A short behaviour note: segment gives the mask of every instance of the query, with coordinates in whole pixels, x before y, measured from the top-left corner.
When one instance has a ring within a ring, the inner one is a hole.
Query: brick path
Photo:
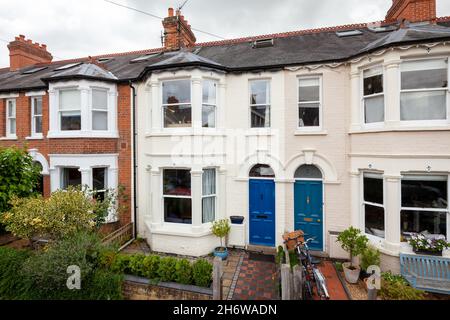
[[[343,286],[339,279],[335,269],[331,261],[323,261],[318,267],[326,279],[328,291],[330,296],[330,300],[348,300],[347,295]]]
[[[232,297],[232,300],[279,300],[278,288],[279,282],[275,263],[273,262],[250,260],[250,254],[246,253],[243,256],[242,263]]]

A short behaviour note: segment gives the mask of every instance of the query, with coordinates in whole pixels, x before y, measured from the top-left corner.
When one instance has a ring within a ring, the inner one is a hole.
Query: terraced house
[[[236,215],[245,217],[245,224],[232,226],[228,245],[274,247],[281,244],[283,232],[301,229],[314,238],[313,249],[333,257],[342,256],[335,235],[352,224],[363,230],[382,253],[382,269],[399,270],[399,253],[412,251],[406,241],[412,233],[419,232],[449,238],[450,118],[448,76],[450,17],[436,17],[436,0],[395,0],[384,21],[204,43],[197,43],[190,26],[180,12],[170,9],[163,23],[165,39],[163,48],[52,63],[47,50],[20,37],[10,44],[11,67],[0,70],[0,129],[3,136],[1,145],[28,142],[31,152],[42,165],[46,193],[72,183],[95,184],[101,167],[108,187],[126,183],[135,195],[131,219],[136,222],[139,235],[146,238],[153,250],[198,256],[210,253],[219,243],[210,232],[211,221]]]

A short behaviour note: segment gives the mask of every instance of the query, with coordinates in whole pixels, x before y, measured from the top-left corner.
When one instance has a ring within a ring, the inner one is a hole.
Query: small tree
[[[224,247],[223,243],[223,239],[228,235],[231,229],[230,223],[229,223],[228,219],[222,219],[224,220],[215,221],[212,226],[211,228],[211,232],[216,236],[220,238],[221,243],[221,247]]]
[[[33,190],[39,184],[40,168],[36,165],[35,165],[32,157],[28,153],[26,148],[10,147],[12,148],[0,148],[0,213],[7,211],[10,207],[9,201],[15,196],[18,197],[27,197],[33,194]]]
[[[359,255],[364,252],[367,247],[368,239],[366,236],[362,235],[360,230],[353,227],[351,227],[339,234],[337,241],[340,243],[342,248],[350,254],[350,268],[354,270],[353,262],[353,258]]]

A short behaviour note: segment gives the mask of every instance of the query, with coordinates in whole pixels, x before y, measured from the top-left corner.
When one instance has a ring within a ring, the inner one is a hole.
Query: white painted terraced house
[[[363,230],[383,254],[383,268],[398,271],[398,254],[411,251],[406,241],[411,233],[422,232],[449,238],[450,111],[448,82],[450,25],[447,18],[436,18],[435,1],[421,1],[430,5],[427,13],[408,10],[412,2],[400,0],[395,2],[384,23],[365,24],[327,30],[315,30],[195,45],[195,38],[184,19],[171,11],[163,24],[166,30],[166,43],[178,43],[181,49],[147,56],[147,77],[136,85],[138,145],[138,229],[154,250],[199,256],[210,253],[219,242],[210,232],[211,221],[236,215],[246,217],[244,226],[233,225],[228,245],[242,246],[253,245],[273,247],[281,245],[283,232],[301,229],[315,238],[313,248],[335,257],[343,255],[335,241],[335,234],[353,225]],[[182,27],[180,33],[171,33],[170,20],[175,18]]]

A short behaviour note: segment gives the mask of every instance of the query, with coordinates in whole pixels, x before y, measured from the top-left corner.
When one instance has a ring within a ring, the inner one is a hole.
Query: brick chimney
[[[393,3],[387,14],[386,19],[388,21],[400,21],[407,20],[411,22],[423,22],[425,21],[436,22],[436,0],[393,0]]]
[[[51,54],[47,51],[47,47],[45,44],[33,43],[32,40],[26,40],[24,35],[19,35],[15,40],[9,43],[8,47],[10,54],[10,70],[15,71],[22,68],[40,63],[50,63],[53,58]]]
[[[187,20],[184,19],[184,17],[179,10],[176,11],[176,15],[174,15],[174,9],[169,7],[168,12],[168,17],[165,18],[162,23],[164,28],[164,45],[165,49],[169,51],[178,50],[182,48],[190,47],[195,46],[196,38],[189,25]]]

